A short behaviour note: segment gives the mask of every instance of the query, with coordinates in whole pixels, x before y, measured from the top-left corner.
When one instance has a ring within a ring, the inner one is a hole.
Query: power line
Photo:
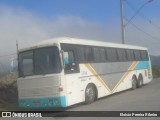
[[[159,42],[155,42],[147,44],[145,45],[148,46],[154,46],[152,45],[156,46],[154,45],[159,45],[160,40]]]
[[[156,24],[151,20],[141,13],[138,13],[138,15],[148,22],[150,24],[155,27],[155,28],[160,29],[160,26],[159,26]],[[136,8],[134,7],[132,3],[131,3],[127,0],[125,0],[126,4],[134,11],[136,12]]]
[[[153,1],[154,0],[149,0],[143,4],[135,13],[128,21],[125,25],[125,26],[129,25],[127,24],[130,23],[133,18],[137,15],[144,6]]]
[[[16,55],[18,53],[11,53],[9,54],[8,54],[0,56],[0,58],[4,57],[13,56],[11,55]]]
[[[155,40],[160,42],[160,38],[158,38],[148,33],[142,29],[137,26],[133,21],[130,21],[130,24],[140,31],[142,32],[151,38]],[[127,20],[129,19],[125,18],[126,21],[129,21]]]
[[[134,27],[148,36],[157,41],[157,42],[150,43],[145,46],[151,46],[159,44],[160,41],[159,40],[160,38],[158,38],[146,32],[142,29],[137,26],[133,21],[131,21],[131,25]],[[138,15],[141,17],[154,27],[158,29],[160,29],[160,26],[156,24],[151,20],[141,13],[139,11]],[[135,5],[131,4],[128,0],[125,0],[125,1],[130,8],[134,11],[136,12],[138,10],[133,6]],[[127,20],[126,17],[125,19]]]

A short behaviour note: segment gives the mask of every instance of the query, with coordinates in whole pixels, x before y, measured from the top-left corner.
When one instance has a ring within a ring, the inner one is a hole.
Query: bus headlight
[[[57,98],[53,98],[55,99],[49,99],[49,102],[50,104],[59,105],[59,99]]]
[[[59,104],[59,99],[54,99],[54,104],[57,105]]]
[[[19,102],[21,105],[25,105],[27,103],[23,100],[22,100]]]
[[[54,99],[49,99],[49,103],[52,104],[54,103]]]

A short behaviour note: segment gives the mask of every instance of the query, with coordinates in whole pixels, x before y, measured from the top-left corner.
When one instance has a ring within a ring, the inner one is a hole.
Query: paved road
[[[135,90],[129,90],[119,93],[115,95],[108,96],[98,100],[91,104],[87,105],[77,105],[70,109],[68,110],[71,111],[160,111],[160,79],[154,79],[152,82],[146,85],[141,88],[139,88]]]
[[[115,95],[108,96],[98,100],[91,104],[87,105],[81,105],[83,104],[76,105],[67,110],[70,111],[160,111],[160,79],[154,79],[152,82],[146,85],[141,88],[134,90],[128,90],[124,92],[119,93]],[[105,119],[117,120],[155,120],[159,120],[160,118],[120,118],[103,118],[105,117],[97,118],[86,118],[78,117],[80,118],[67,117],[63,118],[57,117],[59,118],[42,118],[43,120],[45,119],[49,120],[58,119],[62,120],[65,119],[70,120],[70,119],[74,120],[78,119],[77,120],[85,119],[90,120],[96,119],[95,120],[99,119],[107,120]]]
[[[69,109],[67,110],[70,111],[160,111],[160,79],[154,79],[152,82],[142,87],[135,90],[129,90],[119,93],[115,95],[108,96],[98,100],[91,104],[87,105],[79,104],[81,105],[76,105]],[[119,119],[124,120],[147,120],[159,120],[160,118],[120,118],[105,118],[101,117],[103,118],[98,118],[99,119],[103,119],[119,120]],[[55,118],[56,119],[63,119],[67,120],[72,119],[74,120],[75,118]],[[85,118],[85,119],[91,120],[95,119],[96,120],[98,119],[97,118]],[[76,118],[77,120],[84,119],[84,118]],[[47,120],[49,120],[54,119],[52,118],[47,118]]]

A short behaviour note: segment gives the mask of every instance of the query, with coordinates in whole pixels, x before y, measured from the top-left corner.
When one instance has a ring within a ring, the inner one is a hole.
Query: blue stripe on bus
[[[19,98],[19,107],[22,108],[51,108],[62,107],[66,107],[66,97],[64,96],[58,96],[56,97],[57,96],[53,97],[39,98]]]
[[[150,67],[149,61],[139,61],[135,68],[134,69],[134,70],[147,69]]]

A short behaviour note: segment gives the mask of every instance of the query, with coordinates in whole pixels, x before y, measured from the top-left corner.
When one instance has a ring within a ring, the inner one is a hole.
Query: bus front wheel
[[[88,104],[92,103],[95,99],[96,97],[96,91],[94,85],[90,84],[88,84],[85,91],[85,103]]]

